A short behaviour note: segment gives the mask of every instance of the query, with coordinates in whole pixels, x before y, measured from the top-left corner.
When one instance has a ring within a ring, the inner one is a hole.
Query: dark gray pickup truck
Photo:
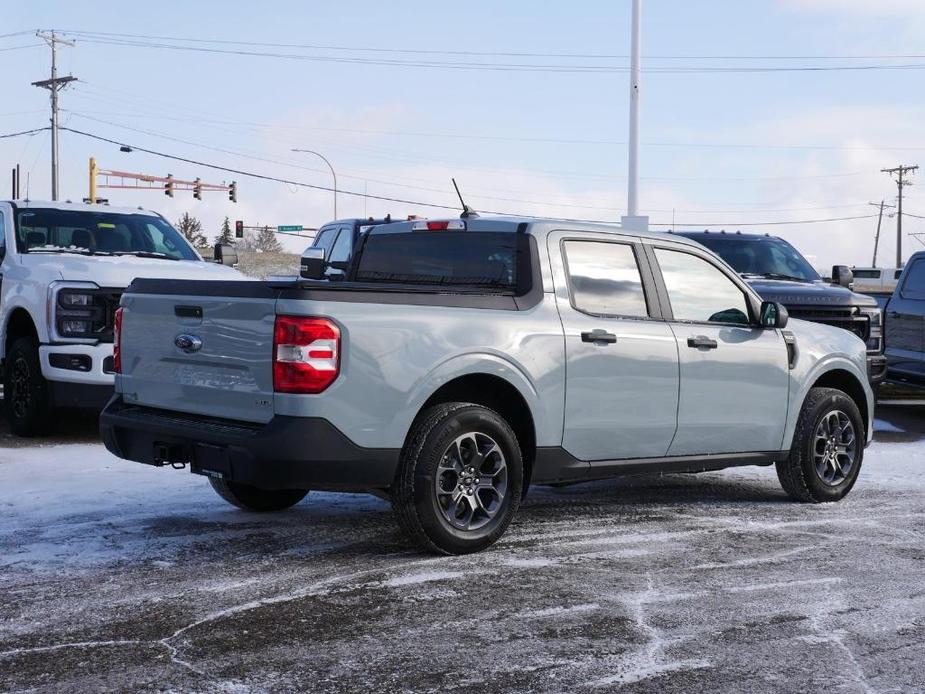
[[[796,248],[783,239],[768,235],[701,231],[703,232],[681,232],[677,234],[696,241],[713,251],[735,269],[765,300],[779,302],[787,308],[790,317],[834,326],[845,329],[861,338],[867,345],[868,376],[872,386],[876,387],[886,379],[886,361],[884,351],[882,311],[873,297],[855,292],[847,287],[851,282],[850,269],[839,265],[841,277],[833,283],[825,281]]]
[[[906,265],[892,296],[886,306],[886,337],[887,343],[886,354],[888,361],[888,379],[894,382],[925,387],[925,251],[913,255]]]

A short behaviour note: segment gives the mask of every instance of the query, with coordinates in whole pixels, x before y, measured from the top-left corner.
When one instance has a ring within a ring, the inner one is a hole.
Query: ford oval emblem
[[[191,353],[199,351],[202,347],[202,340],[197,336],[186,334],[180,334],[175,339],[175,346],[180,350],[186,353]]]

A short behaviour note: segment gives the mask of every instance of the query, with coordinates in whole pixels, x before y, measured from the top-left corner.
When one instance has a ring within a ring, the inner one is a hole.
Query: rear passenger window
[[[648,312],[641,277],[633,248],[627,244],[591,241],[566,241],[564,245],[572,304],[577,310],[594,315],[607,316],[648,317]]]
[[[909,269],[901,293],[904,298],[919,299],[925,299],[925,260],[916,260]]]
[[[709,262],[693,254],[658,248],[655,252],[668,294],[674,318],[681,321],[750,324],[745,294],[730,278]]]

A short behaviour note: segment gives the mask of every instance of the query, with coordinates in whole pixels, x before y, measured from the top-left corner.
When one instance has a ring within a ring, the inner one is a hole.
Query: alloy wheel
[[[841,410],[833,410],[824,415],[816,427],[813,440],[813,461],[818,477],[828,486],[837,486],[849,477],[856,460],[858,443],[854,427],[849,417]]]
[[[485,433],[471,432],[457,437],[445,451],[439,463],[435,480],[436,499],[444,519],[454,528],[467,531],[477,530],[491,521],[498,513],[504,504],[508,489],[508,473],[506,460],[498,443]]]

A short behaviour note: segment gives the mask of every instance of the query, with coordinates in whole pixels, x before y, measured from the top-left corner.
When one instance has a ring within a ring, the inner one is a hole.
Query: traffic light
[[[236,182],[232,181],[229,186],[228,192],[229,196],[229,200],[234,203],[238,202],[237,201],[237,193]]]
[[[236,220],[235,225],[235,236],[240,239],[244,237],[244,224],[242,220]]]
[[[193,193],[193,197],[198,200],[202,200],[202,187],[200,182],[200,178],[197,177],[194,182]]]
[[[167,180],[164,185],[164,192],[167,197],[174,198],[174,184],[172,174],[167,174]]]

